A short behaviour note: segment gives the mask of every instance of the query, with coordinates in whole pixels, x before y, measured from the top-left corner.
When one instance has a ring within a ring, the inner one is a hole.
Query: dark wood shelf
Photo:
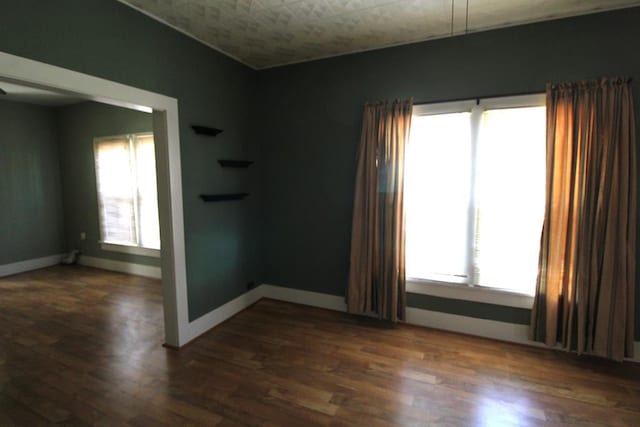
[[[243,199],[249,195],[248,193],[228,193],[226,194],[202,194],[199,196],[203,201],[208,202],[215,202],[224,201],[239,200]]]
[[[224,131],[223,130],[211,127],[199,125],[191,125],[192,128],[196,134],[215,137],[216,136],[220,133]]]
[[[236,168],[248,168],[251,164],[255,163],[253,161],[237,160],[218,159],[218,163],[223,167]]]

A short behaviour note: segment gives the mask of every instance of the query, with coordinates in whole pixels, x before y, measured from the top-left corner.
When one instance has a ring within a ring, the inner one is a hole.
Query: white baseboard
[[[156,266],[150,266],[126,262],[93,257],[82,255],[78,257],[78,264],[107,270],[120,272],[147,277],[161,279],[161,268]]]
[[[187,333],[184,342],[187,343],[192,340],[205,333],[209,330],[250,306],[264,297],[264,286],[259,286],[226,303],[203,316],[189,323]]]
[[[406,322],[409,324],[450,331],[488,338],[517,343],[535,345],[539,344],[528,340],[528,326],[492,320],[483,319],[446,313],[410,307],[407,307],[407,318]]]
[[[12,275],[24,272],[47,267],[59,264],[64,254],[55,254],[57,255],[52,255],[35,259],[26,260],[8,264],[0,265],[0,277]]]
[[[266,284],[259,286],[264,289],[263,293],[264,297],[294,303],[332,310],[346,312],[346,305],[344,297],[290,288]]]
[[[342,312],[346,312],[346,305],[344,297],[266,284],[262,284],[256,288],[238,297],[189,324],[188,336],[185,342],[191,341],[219,324],[263,298],[268,298]],[[540,343],[528,340],[528,325],[522,325],[445,313],[416,308],[407,307],[407,323],[414,325],[455,332],[537,347],[545,347]],[[635,358],[628,360],[640,363],[640,342],[635,342]]]
[[[410,307],[407,307],[407,323],[414,325],[455,332],[537,347],[546,347],[541,343],[528,340],[528,325],[522,325],[458,315]],[[344,312],[346,311],[346,305],[343,297],[266,284],[259,286],[264,289],[263,297]],[[628,361],[640,362],[640,342],[635,342],[634,357]]]
[[[407,307],[407,323],[409,324],[462,333],[512,342],[529,344],[528,335],[528,326],[451,314],[409,307]],[[265,284],[260,287],[265,288],[264,297],[338,311],[346,312],[346,304],[343,297]]]
[[[232,300],[201,317],[189,323],[184,343],[189,342],[263,298],[268,298],[339,311],[346,311],[346,305],[342,297],[270,285],[263,284]]]

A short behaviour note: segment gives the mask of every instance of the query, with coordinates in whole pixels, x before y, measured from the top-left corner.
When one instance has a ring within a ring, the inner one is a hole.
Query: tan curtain
[[[631,85],[628,81],[613,78],[573,84],[547,85],[547,191],[544,227],[542,235],[538,282],[531,320],[530,338],[552,346],[559,342],[566,349],[619,360],[633,355],[634,325],[636,242],[636,143]]]
[[[405,242],[404,185],[404,167],[405,145],[408,138],[411,123],[413,100],[365,104],[359,153],[355,189],[349,278],[347,296],[348,311],[352,313],[377,313],[379,317],[394,322],[405,319],[406,296],[405,291]]]

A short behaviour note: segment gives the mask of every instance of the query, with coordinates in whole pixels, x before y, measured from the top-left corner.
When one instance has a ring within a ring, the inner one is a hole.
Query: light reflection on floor
[[[399,391],[404,395],[417,397],[410,406],[419,409],[424,413],[423,418],[429,424],[488,426],[537,426],[548,422],[545,413],[535,401],[530,399],[525,390],[518,390],[517,380],[507,388],[499,390],[486,385],[492,383],[490,378],[479,380],[477,372],[460,367],[460,371],[468,371],[469,383],[450,383],[448,379],[416,368],[414,363],[403,361],[399,373]],[[397,415],[393,421],[397,425],[405,425],[408,420],[403,415],[403,409],[398,405]],[[468,413],[474,413],[474,423],[469,424]],[[448,414],[446,408],[457,408]],[[439,414],[430,419],[430,413]],[[442,391],[450,388],[449,394]],[[477,387],[478,382],[485,385]]]
[[[538,409],[526,398],[520,398],[515,402],[511,402],[493,397],[483,397],[477,402],[476,411],[476,426],[507,426],[538,425],[546,421],[544,411]]]

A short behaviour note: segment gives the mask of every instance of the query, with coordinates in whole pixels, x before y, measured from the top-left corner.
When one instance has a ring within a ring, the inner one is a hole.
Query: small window
[[[98,138],[94,139],[94,146],[101,243],[108,244],[111,250],[113,245],[117,245],[160,250],[160,241],[156,179],[155,156],[153,133],[140,133],[120,136]]]
[[[543,95],[415,106],[410,137],[406,157],[405,194],[406,218],[406,271],[409,278],[494,288],[531,295],[535,292],[541,231],[544,213],[545,193],[545,150],[546,116]]]

